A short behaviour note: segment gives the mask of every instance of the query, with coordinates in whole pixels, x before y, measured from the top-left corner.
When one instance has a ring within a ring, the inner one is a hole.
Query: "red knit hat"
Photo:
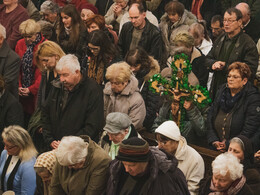
[[[87,9],[91,10],[94,14],[98,14],[98,10],[95,6],[91,4],[86,2],[84,2],[80,3],[77,7],[78,10],[81,14],[82,9]]]

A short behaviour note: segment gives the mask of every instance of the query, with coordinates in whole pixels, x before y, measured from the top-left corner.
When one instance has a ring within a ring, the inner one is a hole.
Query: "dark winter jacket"
[[[260,95],[257,89],[249,81],[241,91],[242,95],[238,101],[234,106],[231,120],[230,129],[230,135],[229,139],[241,134],[251,139],[256,133],[260,125]],[[211,144],[216,141],[221,141],[216,132],[215,127],[215,120],[219,112],[220,108],[220,100],[222,96],[223,92],[227,87],[225,83],[219,90],[215,99],[209,111],[208,116],[208,143]]]
[[[169,157],[163,152],[156,148],[150,148],[151,154],[150,159],[148,165],[149,170],[148,187],[146,195],[158,195],[171,194],[180,195],[178,194],[188,195],[190,194],[188,190],[186,180],[182,172],[177,167],[178,162],[175,157]],[[115,195],[117,190],[118,185],[120,178],[120,174],[125,171],[122,162],[115,159],[111,162],[110,167],[110,176],[107,185],[106,195]]]
[[[161,34],[158,28],[152,24],[146,19],[145,18],[146,23],[140,40],[138,44],[139,46],[143,47],[146,52],[151,56],[152,56],[161,63],[163,56],[164,47]],[[122,57],[124,58],[130,47],[132,39],[132,35],[134,28],[134,27],[131,22],[126,22],[123,26],[119,36],[119,40],[118,44]]]
[[[146,114],[145,119],[143,123],[143,126],[147,129],[145,130],[151,131],[151,128],[156,117],[156,114],[157,112],[158,114],[161,103],[160,105],[160,97],[159,95],[154,93],[150,90],[149,89],[149,85],[148,81],[154,74],[158,74],[160,71],[160,67],[157,60],[150,56],[151,61],[150,68],[149,72],[147,72],[143,71],[145,75],[139,74],[137,73],[136,77],[138,80],[138,86],[140,90],[140,92],[144,100],[146,109]]]
[[[100,131],[103,127],[104,121],[104,112],[103,95],[102,88],[94,81],[88,78],[83,77],[81,81],[69,93],[67,102],[62,111],[62,101],[63,87],[61,83],[56,79],[53,83],[53,87],[50,92],[45,104],[42,109],[43,134],[45,142],[49,146],[52,141],[56,140],[60,140],[63,136],[74,135],[87,135],[96,141],[98,137]]]
[[[243,33],[241,29],[241,32],[237,35],[238,37],[235,43],[233,50],[232,50],[224,68],[220,71],[214,71],[211,69],[213,64],[217,61],[220,61],[220,56],[223,44],[225,41],[227,34],[225,33],[216,40],[211,50],[208,54],[205,60],[205,64],[209,69],[210,70],[214,72],[214,73],[211,85],[211,90],[214,90],[210,93],[213,94],[213,99],[215,96],[216,92],[221,85],[226,82],[227,72],[228,68],[230,64],[237,61],[246,63],[250,68],[252,72],[251,81],[255,76],[258,64],[258,54],[257,50],[256,45],[252,39],[245,33]]]
[[[23,111],[22,106],[19,102],[10,92],[6,90],[2,96],[0,96],[0,133],[2,133],[3,129],[11,125],[18,125],[23,126]],[[0,142],[1,143],[0,150],[4,149],[3,148],[2,142]]]
[[[6,87],[18,100],[18,79],[20,67],[20,62],[21,64],[20,58],[8,45],[6,41],[4,41],[2,46],[0,49],[0,76],[1,74],[4,78],[6,83]]]

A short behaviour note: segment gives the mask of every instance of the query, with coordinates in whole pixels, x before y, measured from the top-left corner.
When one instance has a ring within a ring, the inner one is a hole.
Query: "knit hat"
[[[104,128],[104,130],[112,134],[114,134],[118,133],[122,130],[127,129],[132,123],[132,122],[128,115],[124,113],[117,112],[113,112],[113,113],[108,114],[106,118],[106,124]]]
[[[179,141],[181,137],[180,131],[178,126],[177,125],[174,121],[167,121],[163,123],[155,130],[155,133],[158,133],[165,136],[166,137],[176,141]]]
[[[80,3],[78,7],[77,7],[80,14],[83,9],[87,9],[91,10],[94,14],[98,14],[98,9],[93,5],[89,3],[86,2]]]
[[[117,160],[131,162],[145,162],[149,161],[150,154],[149,145],[146,141],[137,137],[133,137],[120,142],[118,154],[116,157]]]

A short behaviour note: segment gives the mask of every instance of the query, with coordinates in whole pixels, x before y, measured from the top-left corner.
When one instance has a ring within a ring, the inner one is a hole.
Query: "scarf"
[[[229,113],[233,108],[237,102],[238,102],[242,95],[241,91],[236,94],[236,95],[232,97],[231,93],[229,88],[225,88],[220,99],[220,107],[225,113]]]
[[[227,190],[222,192],[218,192],[213,183],[211,179],[210,189],[214,192],[209,193],[209,195],[235,195],[242,189],[245,184],[246,180],[245,176],[243,175],[242,177],[234,181]]]
[[[33,58],[33,50],[36,45],[41,41],[42,37],[40,33],[38,33],[36,37],[36,39],[32,44],[27,46],[27,49],[23,56],[22,61],[22,86],[23,88],[27,88],[32,85],[34,75]]]

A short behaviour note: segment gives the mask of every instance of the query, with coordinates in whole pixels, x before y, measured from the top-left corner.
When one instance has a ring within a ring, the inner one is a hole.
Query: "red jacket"
[[[35,108],[37,95],[40,84],[41,78],[41,73],[37,66],[36,65],[35,60],[33,60],[33,67],[35,68],[34,79],[34,80],[31,86],[27,87],[30,91],[31,95],[28,97],[21,97],[19,98],[21,103],[22,103],[24,111],[29,114],[31,114],[34,112]],[[22,59],[25,52],[26,52],[27,48],[25,41],[25,39],[20,39],[17,43],[15,51],[20,57]],[[34,48],[33,51],[33,56],[36,51],[37,51],[38,45],[45,41],[46,40],[43,36],[41,40]],[[21,81],[22,79],[22,72],[20,68],[19,83],[19,87],[22,87]]]

